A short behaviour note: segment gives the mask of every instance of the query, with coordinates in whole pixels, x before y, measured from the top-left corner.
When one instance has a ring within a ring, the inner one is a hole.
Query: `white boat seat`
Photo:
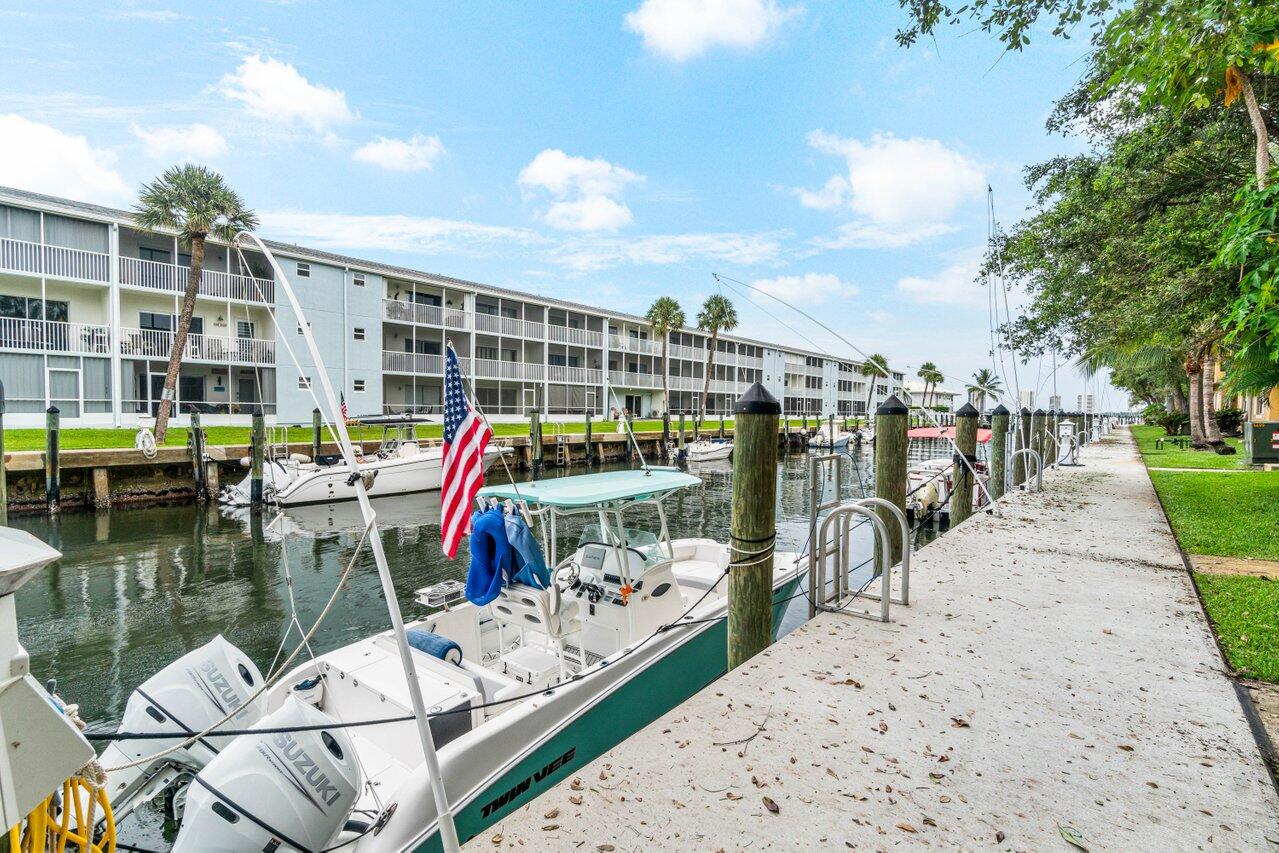
[[[702,590],[708,590],[726,581],[727,577],[724,571],[724,566],[717,561],[694,559],[677,561],[673,567],[674,574],[680,586]]]
[[[561,638],[580,631],[582,626],[579,616],[580,606],[577,600],[562,600],[554,586],[547,589],[540,589],[520,583],[509,583],[489,606],[494,618],[505,625],[523,630],[535,630],[551,638]]]

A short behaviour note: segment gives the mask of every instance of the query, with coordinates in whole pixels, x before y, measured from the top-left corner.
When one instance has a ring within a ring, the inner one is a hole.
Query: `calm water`
[[[176,506],[18,519],[11,523],[51,543],[65,555],[26,585],[16,596],[20,636],[32,656],[32,672],[39,680],[54,678],[64,699],[80,704],[82,717],[96,728],[116,726],[131,691],[165,664],[221,633],[267,670],[278,648],[290,616],[284,566],[291,573],[300,621],[308,627],[327,600],[339,575],[354,553],[362,525],[356,505],[345,503],[289,509],[277,521],[269,511],[261,522],[214,507]],[[374,500],[400,603],[407,618],[422,610],[412,599],[415,589],[465,573],[465,546],[456,562],[445,559],[440,550],[438,492]],[[367,547],[360,554],[349,584],[312,644],[320,653],[390,627],[375,568]],[[726,461],[693,466],[704,484],[667,500],[672,536],[727,539],[730,510],[730,463]],[[807,455],[792,452],[779,463],[779,549],[802,551],[807,537]],[[860,496],[860,483],[873,488],[868,454],[845,466],[846,496]],[[802,598],[793,601],[786,617],[789,628],[806,618],[808,605]],[[944,447],[919,447],[911,456],[926,457],[950,452]],[[870,546],[869,528],[860,531],[866,556]]]

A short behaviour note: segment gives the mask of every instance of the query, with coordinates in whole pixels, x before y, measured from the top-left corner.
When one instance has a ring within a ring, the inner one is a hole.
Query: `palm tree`
[[[660,337],[662,342],[662,375],[665,411],[670,412],[670,400],[668,382],[668,364],[667,353],[670,332],[683,326],[686,318],[683,310],[676,300],[666,295],[655,300],[646,313],[645,317],[654,335]]]
[[[934,381],[934,377],[939,375],[936,365],[930,361],[921,364],[917,372],[917,376],[924,382],[924,388],[922,397],[921,408],[927,408],[928,396],[930,386]]]
[[[699,428],[707,408],[710,381],[714,365],[714,356],[717,346],[719,331],[730,331],[738,326],[738,318],[732,302],[721,294],[714,294],[707,298],[697,316],[698,328],[710,333],[710,337],[700,410],[697,417],[697,421]]]
[[[201,279],[206,239],[211,235],[229,242],[240,230],[251,230],[258,225],[258,218],[227,185],[219,174],[203,166],[187,165],[170,167],[157,180],[143,185],[134,213],[135,224],[144,229],[176,231],[181,240],[191,248],[191,258],[187,286],[176,328],[156,421],[155,436],[157,443],[163,443],[184,351]]]
[[[981,414],[985,415],[985,404],[988,393],[993,398],[1003,392],[1001,380],[991,369],[983,368],[973,373],[973,383],[967,386],[967,391],[971,394],[976,394],[979,402],[978,406]]]
[[[886,356],[876,353],[867,357],[861,368],[861,372],[868,377],[868,390],[866,404],[866,410],[867,424],[871,423],[871,405],[873,398],[876,378],[887,378],[891,375]]]

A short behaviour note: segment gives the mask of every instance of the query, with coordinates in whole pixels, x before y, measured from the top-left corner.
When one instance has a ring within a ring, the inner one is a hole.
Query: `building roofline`
[[[492,295],[542,303],[549,306],[647,325],[646,319],[641,316],[562,299],[523,292],[513,289],[395,265],[263,238],[263,242],[274,251],[293,257],[340,265],[385,276],[422,280],[426,282]],[[136,228],[134,212],[0,185],[0,202],[36,208]],[[725,333],[721,333],[720,338],[729,341],[848,363],[860,368],[862,360],[854,358],[844,358],[827,353]],[[683,326],[681,332],[704,335],[708,333],[695,327]],[[209,238],[214,244],[225,245],[224,241]]]

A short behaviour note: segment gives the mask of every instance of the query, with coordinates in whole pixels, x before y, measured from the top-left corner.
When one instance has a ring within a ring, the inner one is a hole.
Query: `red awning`
[[[918,427],[908,430],[908,437],[914,439],[932,439],[947,438],[953,441],[956,437],[956,427]],[[977,432],[977,442],[986,444],[991,438],[991,430],[979,428]]]

